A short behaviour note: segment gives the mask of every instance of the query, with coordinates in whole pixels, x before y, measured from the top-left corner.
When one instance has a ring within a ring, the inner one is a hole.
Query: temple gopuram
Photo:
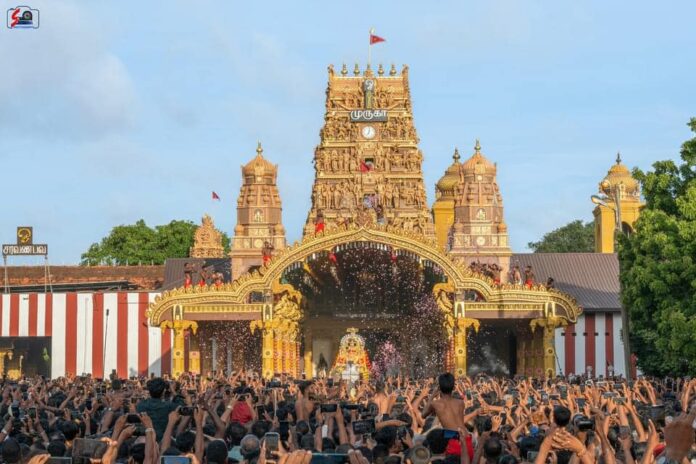
[[[430,375],[446,369],[458,375],[477,374],[553,376],[559,374],[626,375],[617,261],[612,244],[616,227],[632,228],[641,207],[638,185],[619,158],[599,185],[603,201],[595,207],[597,253],[514,254],[510,247],[501,191],[497,182],[498,167],[477,139],[466,152],[453,149],[452,162],[435,186],[435,201],[429,204],[422,169],[424,157],[416,129],[408,68],[349,69],[345,64],[338,72],[329,66],[323,126],[313,156],[315,174],[310,205],[300,242],[287,244],[277,181],[284,173],[258,143],[255,156],[241,168],[242,183],[237,204],[237,222],[228,255],[210,216],[204,216],[189,257],[167,260],[162,288],[145,290],[4,294],[0,300],[1,318],[27,320],[27,324],[2,324],[2,338],[38,337],[50,348],[50,376],[89,373],[99,378],[113,372],[122,376],[218,372],[256,368],[268,379],[282,372],[297,377],[362,375],[384,375],[395,370],[413,376]],[[615,210],[627,211],[624,224],[616,225]]]

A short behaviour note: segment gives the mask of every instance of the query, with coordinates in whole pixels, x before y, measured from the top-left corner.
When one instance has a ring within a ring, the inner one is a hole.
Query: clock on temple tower
[[[388,74],[380,64],[376,76],[369,67],[362,74],[357,64],[351,76],[344,64],[339,75],[330,65],[326,103],[325,122],[320,132],[320,142],[314,153],[315,178],[312,191],[312,203],[304,230],[305,235],[316,233],[318,221],[326,230],[354,223],[362,225],[377,224],[390,225],[434,238],[434,228],[426,197],[421,166],[423,158],[413,121],[407,66],[398,74],[393,64]]]

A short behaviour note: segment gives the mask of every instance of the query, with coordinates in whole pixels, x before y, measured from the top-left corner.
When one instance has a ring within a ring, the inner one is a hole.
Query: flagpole
[[[372,48],[371,37],[373,33],[374,35],[374,28],[371,28],[369,31],[368,44],[368,58],[367,65],[368,69],[370,67],[371,59],[371,46]]]

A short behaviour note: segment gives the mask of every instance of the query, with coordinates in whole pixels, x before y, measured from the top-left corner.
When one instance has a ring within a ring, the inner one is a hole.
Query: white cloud
[[[17,31],[3,30],[0,42],[0,56],[8,57],[0,77],[0,98],[4,102],[0,109],[0,127],[9,132],[31,132],[35,138],[71,138],[97,137],[102,134],[129,128],[134,124],[134,110],[137,100],[133,83],[123,62],[109,50],[103,40],[104,32],[91,20],[89,12],[71,3],[46,2],[38,5],[42,15],[41,28],[29,31]]]

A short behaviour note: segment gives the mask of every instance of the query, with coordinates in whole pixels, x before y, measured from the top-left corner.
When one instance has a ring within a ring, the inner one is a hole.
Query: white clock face
[[[482,246],[485,244],[485,238],[482,236],[478,236],[476,239],[476,241],[477,245]]]
[[[371,139],[375,137],[376,133],[376,131],[374,127],[369,125],[367,125],[362,128],[361,132],[363,137],[367,139]]]

